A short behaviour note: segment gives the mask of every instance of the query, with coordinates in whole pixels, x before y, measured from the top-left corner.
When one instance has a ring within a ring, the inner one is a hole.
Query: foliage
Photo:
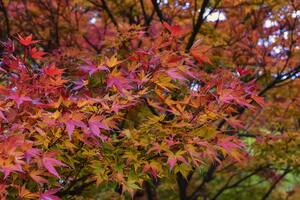
[[[0,1],[1,25],[2,35],[0,65],[0,132],[0,190],[2,199],[114,199],[133,198],[194,200],[199,199],[268,199],[296,199],[298,195],[299,139],[299,52],[299,3],[293,0],[287,1],[236,1],[218,0],[188,1],[112,0],[41,1],[37,0],[21,1]],[[214,21],[208,20],[214,13],[220,17]],[[221,13],[227,19],[220,19]]]

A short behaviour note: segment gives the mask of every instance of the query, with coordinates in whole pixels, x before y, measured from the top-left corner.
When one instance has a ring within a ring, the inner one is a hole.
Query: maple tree
[[[0,111],[0,199],[39,199],[46,200],[69,199],[176,199],[186,200],[207,199],[299,199],[299,159],[300,73],[299,34],[300,2],[295,0],[164,0],[0,0]]]

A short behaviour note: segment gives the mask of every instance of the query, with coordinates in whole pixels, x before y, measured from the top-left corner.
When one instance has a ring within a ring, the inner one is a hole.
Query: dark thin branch
[[[217,161],[213,161],[213,162],[210,166],[203,179],[202,183],[199,185],[188,199],[191,200],[197,200],[199,196],[201,196],[205,199],[207,198],[207,194],[205,190],[205,188],[206,184],[210,182],[213,178],[213,176],[219,165],[219,162]],[[219,161],[221,161],[225,159],[225,157],[224,156],[219,154],[218,157]]]
[[[144,24],[146,27],[150,25],[151,19],[146,12],[145,5],[144,6],[144,2],[145,1],[141,0],[139,1],[141,5],[142,11],[144,18]]]
[[[61,136],[57,138],[54,142],[48,145],[48,148],[50,148],[57,144],[61,138],[62,139],[64,136],[65,135],[61,135]],[[61,131],[63,132],[66,130],[64,129]]]
[[[262,200],[266,200],[270,195],[272,192],[276,187],[279,182],[290,172],[289,168],[286,168],[284,172],[271,186],[267,192],[263,195]]]
[[[59,26],[60,19],[59,21],[60,13],[60,0],[57,5],[56,11],[57,12],[53,13],[54,27],[55,34],[54,32],[56,47],[59,47],[60,46],[60,42],[59,29],[60,31]]]
[[[89,46],[93,47],[91,48],[93,49],[98,53],[102,52],[101,51],[101,49],[100,49],[90,41],[86,35],[84,35],[82,36]]]
[[[225,184],[215,195],[211,200],[215,200],[225,191],[232,188],[236,187],[243,182],[249,178],[256,174],[260,171],[266,167],[267,166],[262,166],[256,169],[256,170],[244,177],[234,183],[230,185],[228,184],[230,183]]]
[[[280,74],[271,82],[259,93],[259,96],[263,96],[266,92],[274,87],[279,83],[283,82],[293,77],[299,73],[300,71],[300,63],[299,65],[295,67],[295,68],[284,74]]]
[[[96,180],[94,180],[83,184],[82,185],[75,188],[67,193],[67,195],[71,195],[72,196],[81,194],[84,190],[86,188],[95,183],[96,183]]]
[[[145,188],[147,196],[147,199],[150,200],[157,200],[159,199],[158,196],[156,189],[156,185],[154,183],[153,185],[146,181],[145,182]]]
[[[180,200],[188,200],[187,190],[188,186],[189,183],[195,171],[193,170],[192,170],[188,173],[187,177],[184,177],[181,173],[177,173],[176,176],[177,183],[179,191]]]
[[[104,11],[105,10],[112,21],[113,25],[114,24],[117,29],[119,28],[118,25],[118,24],[111,11],[107,5],[105,0],[101,0]]]
[[[196,21],[195,17],[196,19],[196,14],[198,10],[198,7],[197,0],[194,0],[194,13],[195,13],[192,17],[192,24],[194,28],[195,24],[195,19]]]
[[[188,43],[186,47],[186,52],[188,52],[192,46],[196,38],[196,36],[200,30],[201,27],[205,19],[204,16],[205,11],[209,3],[209,0],[204,0],[201,7],[199,15],[197,19],[197,21],[193,29],[193,31],[189,39]],[[152,0],[154,1],[156,0]]]
[[[279,73],[280,74],[282,74],[284,72],[287,67],[292,56],[292,52],[293,52],[292,50],[295,45],[296,45],[296,41],[294,39],[294,34],[298,20],[297,17],[294,20],[293,25],[292,23],[290,30],[291,28],[290,39],[290,44],[288,48],[289,49],[287,53],[287,57],[285,61],[285,63],[283,67]]]
[[[6,27],[6,33],[9,38],[10,35],[10,24],[7,11],[4,5],[4,4],[3,0],[0,0],[0,11],[2,11],[4,16]]]
[[[188,184],[188,180],[186,179],[185,178],[182,174],[178,172],[176,175],[176,178],[179,191],[180,200],[185,200],[189,199],[187,197],[187,191],[186,191]]]
[[[105,0],[101,0],[102,5],[99,4],[99,3],[92,0],[90,0],[88,1],[97,7],[103,9],[107,14],[118,31],[119,31],[119,27],[117,22],[114,16],[108,6]]]
[[[241,137],[245,137],[256,138],[258,135],[247,133],[241,133],[236,136]]]
[[[169,23],[170,23],[170,19],[169,21],[163,14],[160,8],[159,7],[159,3],[158,5],[157,0],[151,0],[155,11],[157,14],[161,22],[165,21]]]

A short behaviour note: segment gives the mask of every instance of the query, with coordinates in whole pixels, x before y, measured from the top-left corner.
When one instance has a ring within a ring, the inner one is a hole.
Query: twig
[[[204,0],[202,4],[201,9],[199,15],[197,19],[196,25],[194,26],[193,31],[189,39],[188,43],[186,47],[186,52],[188,52],[192,46],[196,38],[196,36],[200,29],[204,21],[204,15],[207,5],[208,7],[209,1],[210,0]],[[154,1],[156,0],[152,0]]]
[[[210,166],[203,179],[202,183],[199,185],[188,199],[191,200],[197,200],[198,197],[201,196],[205,199],[207,198],[207,194],[204,188],[208,182],[210,182],[213,178],[213,176],[216,170],[219,165],[219,162],[215,161],[213,161],[213,162]],[[223,155],[219,154],[218,157],[219,160],[221,161],[225,159],[225,157]]]
[[[86,35],[84,35],[82,36],[85,41],[86,41],[88,45],[92,47],[92,49],[93,49],[97,52],[95,53],[100,53],[101,51],[101,49],[100,49],[90,41]]]
[[[100,8],[102,8],[105,12],[106,10],[106,12],[114,25],[116,27],[117,31],[119,31],[119,27],[117,22],[114,16],[108,6],[105,0],[101,0],[102,5],[101,5],[98,3],[94,1],[90,0],[88,1],[97,7]]]
[[[267,166],[262,166],[256,169],[256,170],[244,177],[234,183],[230,185],[228,184],[230,183],[226,183],[214,196],[211,200],[216,200],[220,194],[221,195],[225,190],[236,187],[237,186],[244,181],[256,174],[260,171],[266,167]]]
[[[104,11],[105,10],[112,21],[113,25],[114,24],[117,29],[119,28],[118,25],[118,24],[111,11],[107,5],[105,0],[101,0]]]
[[[284,172],[271,186],[267,192],[263,195],[262,200],[266,200],[270,195],[272,192],[276,187],[279,182],[290,172],[289,168],[286,168]]]
[[[157,14],[161,22],[165,21],[169,23],[170,23],[170,19],[169,21],[163,14],[159,7],[159,3],[158,5],[157,0],[151,0],[155,11]]]
[[[141,0],[139,1],[141,5],[142,11],[144,18],[144,23],[146,27],[149,26],[150,22],[151,22],[150,18],[146,12],[145,5],[144,6],[144,2],[145,1]]]
[[[0,0],[0,8],[4,15],[4,17],[6,25],[6,32],[7,36],[10,36],[10,24],[7,11],[4,5],[4,4],[3,0]]]

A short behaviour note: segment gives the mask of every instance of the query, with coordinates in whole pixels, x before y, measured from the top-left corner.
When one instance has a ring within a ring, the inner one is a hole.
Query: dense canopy
[[[0,0],[0,199],[37,199],[46,200],[69,199],[144,199],[217,200],[249,199],[296,200],[300,198],[300,32],[300,1],[294,0]]]

